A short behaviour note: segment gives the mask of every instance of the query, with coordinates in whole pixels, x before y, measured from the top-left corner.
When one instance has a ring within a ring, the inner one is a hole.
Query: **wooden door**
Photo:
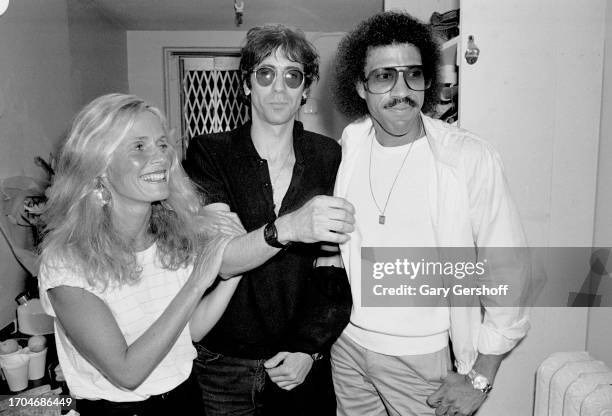
[[[592,244],[595,188],[601,100],[605,2],[601,0],[582,2],[563,0],[508,0],[503,1],[467,0],[461,2],[462,59],[469,35],[473,35],[481,56],[473,66],[461,59],[459,124],[493,142],[501,153],[531,242],[537,244],[578,246]]]
[[[460,2],[461,16],[459,119],[460,125],[492,142],[502,155],[509,183],[520,211],[529,241],[532,246],[592,246],[593,238],[602,77],[605,2],[601,0],[582,2],[563,0],[464,0]],[[588,310],[584,308],[549,308],[537,307],[532,310],[532,328],[528,336],[503,363],[494,390],[478,415],[532,415],[534,375],[538,365],[552,352],[585,350]],[[471,34],[481,52],[475,65],[468,65],[463,57]],[[554,268],[547,264],[548,284],[555,284]]]

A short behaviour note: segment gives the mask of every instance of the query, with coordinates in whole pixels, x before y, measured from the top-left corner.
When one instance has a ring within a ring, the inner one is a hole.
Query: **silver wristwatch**
[[[466,376],[469,380],[474,388],[475,389],[487,394],[492,390],[492,386],[489,381],[487,377],[479,373],[472,369]]]

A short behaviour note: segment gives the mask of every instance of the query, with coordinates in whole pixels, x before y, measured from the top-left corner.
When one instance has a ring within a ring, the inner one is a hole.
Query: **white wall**
[[[67,121],[72,115],[72,101],[70,85],[70,57],[68,45],[68,21],[65,1],[29,0],[10,1],[9,8],[0,19],[0,108],[0,178],[21,175],[36,176],[41,173],[32,161],[37,154],[46,157],[52,151],[62,135]],[[15,305],[14,296],[23,289],[25,275],[10,253],[4,239],[0,239],[0,327],[14,318]],[[19,241],[25,240],[25,228],[12,227],[13,236]]]
[[[321,33],[309,34],[309,38],[316,48],[320,56],[320,78],[318,82],[312,86],[309,96],[316,108],[316,114],[305,113],[304,109],[308,107],[309,103],[305,106],[299,114],[299,119],[303,122],[306,129],[331,137],[337,140],[341,137],[342,131],[348,123],[346,119],[334,106],[330,82],[333,75],[333,59],[339,42],[344,35],[341,31],[336,33]]]
[[[76,111],[94,98],[107,93],[116,92],[128,93],[129,89],[127,77],[127,47],[126,32],[121,26],[99,12],[89,0],[67,0],[68,6],[69,40],[71,63],[70,69],[73,106]]]
[[[99,14],[87,0],[13,0],[0,21],[0,178],[24,175],[38,177],[42,172],[33,164],[33,158],[40,155],[46,158],[57,146],[63,138],[76,109],[102,91],[120,89],[127,90],[125,43],[119,32],[125,32]],[[0,238],[0,328],[15,317],[16,304],[13,298],[24,288],[25,274],[12,256],[4,239]],[[18,242],[28,241],[26,228],[11,226],[11,233]],[[0,209],[4,202],[0,199]]]
[[[610,115],[612,111],[612,5],[609,1],[606,6],[606,27],[604,53],[603,87],[601,117],[597,191],[594,239],[594,246],[612,247],[612,119]],[[612,308],[594,308],[589,311],[587,334],[587,348],[591,355],[603,361],[612,368],[612,312]],[[612,259],[609,259],[607,270],[610,274],[602,280],[599,293],[612,294]]]

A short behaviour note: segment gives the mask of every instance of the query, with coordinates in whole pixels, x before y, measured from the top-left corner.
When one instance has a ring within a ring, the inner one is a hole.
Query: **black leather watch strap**
[[[265,226],[264,231],[264,239],[267,244],[273,247],[283,249],[287,247],[288,245],[281,244],[278,240],[278,235],[276,227],[273,220]]]

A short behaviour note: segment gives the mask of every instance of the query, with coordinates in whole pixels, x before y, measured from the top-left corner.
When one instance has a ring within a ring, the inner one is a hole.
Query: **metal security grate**
[[[190,138],[200,134],[221,132],[231,130],[242,124],[248,120],[248,108],[239,100],[239,92],[241,87],[238,70],[239,57],[228,57],[217,56],[213,57],[181,57],[182,81],[182,135]]]

